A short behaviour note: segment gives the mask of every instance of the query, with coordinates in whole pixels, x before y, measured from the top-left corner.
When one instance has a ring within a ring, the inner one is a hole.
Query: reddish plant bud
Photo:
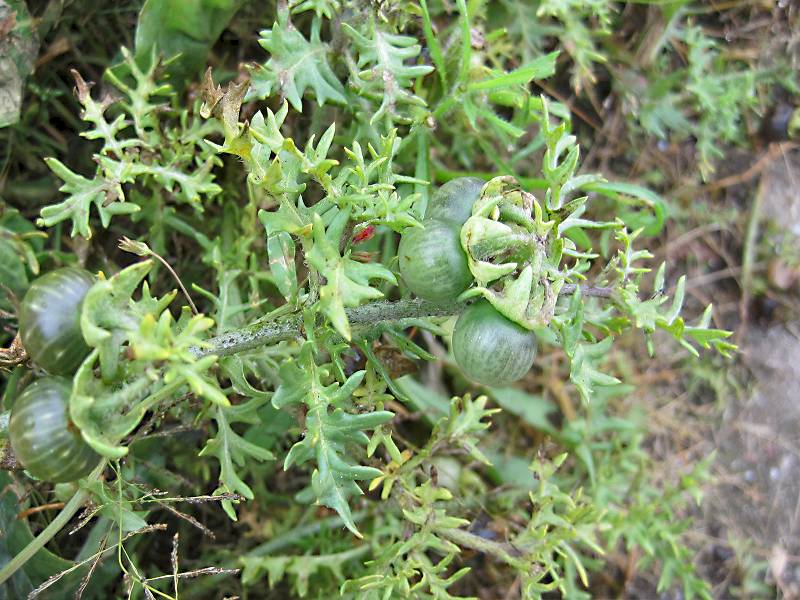
[[[363,243],[371,239],[374,236],[376,227],[373,225],[367,225],[367,226],[355,233],[353,237],[353,243],[358,244]]]

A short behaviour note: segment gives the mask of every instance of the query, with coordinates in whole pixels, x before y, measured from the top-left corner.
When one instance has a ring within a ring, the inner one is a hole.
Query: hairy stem
[[[243,352],[297,337],[303,333],[303,321],[301,316],[296,315],[280,320],[257,323],[210,338],[202,348],[195,347],[190,350],[197,358],[209,355],[226,356]],[[439,305],[418,299],[407,299],[396,301],[374,302],[357,307],[346,309],[348,320],[354,327],[374,325],[382,322],[416,318],[450,316],[460,314],[467,304],[458,303]],[[559,294],[564,295],[574,294],[579,286],[583,297],[614,298],[614,288],[582,286],[574,284],[565,284]]]
[[[211,338],[207,342],[208,348],[193,348],[192,352],[199,357],[214,354],[218,356],[225,356],[242,352],[296,337],[302,333],[303,321],[301,316],[294,316],[281,320],[263,323],[258,323]],[[401,319],[452,315],[460,312],[464,305],[457,304],[446,306],[439,306],[423,300],[402,300],[394,302],[376,302],[346,310],[348,319],[352,326],[372,325],[387,321],[397,321]]]
[[[468,548],[494,556],[510,565],[515,566],[519,563],[519,559],[523,554],[520,550],[511,544],[498,542],[491,540],[482,537],[461,529],[447,528],[437,529],[437,533],[464,548]]]
[[[604,287],[579,286],[576,284],[564,284],[559,293],[561,295],[573,295],[579,287],[580,287],[582,296],[587,297],[614,298],[615,294],[615,287]]]
[[[19,553],[0,570],[0,586],[6,581],[53,538],[79,510],[89,496],[87,491],[80,489],[72,497],[51,523]]]

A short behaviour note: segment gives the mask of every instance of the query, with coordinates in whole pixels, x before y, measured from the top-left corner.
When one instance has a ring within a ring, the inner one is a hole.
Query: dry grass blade
[[[81,529],[102,509],[104,505],[97,505],[89,504],[84,509],[79,517],[78,522],[67,534],[72,535]]]
[[[192,526],[199,530],[205,535],[215,540],[215,534],[208,528],[202,524],[193,517],[187,514],[183,513],[163,502],[157,501],[160,506],[177,517],[188,522]]]
[[[173,577],[173,586],[174,592],[176,599],[178,596],[178,556],[179,534],[176,532],[173,537],[172,544],[171,557],[170,555]]]
[[[151,533],[157,531],[164,531],[168,527],[164,524],[156,524],[141,528],[129,533],[118,542],[99,551],[69,568],[52,576],[39,586],[30,592],[28,596],[28,600],[33,600],[41,595],[46,590],[65,576],[73,572],[87,564],[94,562],[99,562],[104,556],[129,539],[137,535],[141,535]],[[79,590],[85,589],[86,585],[82,585]],[[90,572],[94,570],[94,565]]]
[[[108,537],[106,534],[102,540],[99,546],[101,550],[97,553],[95,558],[92,562],[86,574],[83,578],[76,592],[75,597],[76,600],[80,600],[93,574],[103,557],[103,554],[107,547]]]
[[[34,507],[29,508],[18,513],[16,518],[20,520],[24,519],[33,514],[40,512],[50,510],[61,509],[65,506],[64,502],[56,502],[54,503],[50,503],[44,504]]]
[[[180,579],[196,578],[196,577],[208,575],[235,575],[239,573],[241,569],[237,569],[214,567],[205,567],[198,569],[181,573],[177,573],[175,576]],[[151,582],[173,577],[173,574],[149,578],[147,581]]]

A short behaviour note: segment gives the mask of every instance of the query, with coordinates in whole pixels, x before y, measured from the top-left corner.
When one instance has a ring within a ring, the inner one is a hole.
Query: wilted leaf
[[[38,52],[39,44],[38,36],[24,0],[0,0],[0,129],[18,122],[22,102],[25,80],[32,70]]]

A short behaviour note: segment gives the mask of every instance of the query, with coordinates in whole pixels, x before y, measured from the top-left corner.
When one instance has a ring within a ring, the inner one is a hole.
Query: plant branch
[[[151,256],[157,259],[169,272],[178,284],[184,296],[188,302],[194,315],[198,315],[199,312],[178,274],[166,260],[156,252],[150,248],[146,243],[129,239],[124,235],[119,242],[118,247],[124,251],[132,253],[142,257]]]
[[[437,533],[462,547],[469,548],[487,554],[494,556],[512,566],[519,564],[519,559],[523,556],[523,552],[511,544],[498,542],[484,538],[461,529],[449,528],[437,529]]]
[[[303,321],[301,316],[294,316],[284,319],[263,323],[256,323],[209,339],[205,348],[193,348],[192,352],[198,357],[214,354],[218,356],[225,356],[235,354],[296,337],[303,333]],[[451,315],[459,313],[463,305],[458,304],[446,306],[439,306],[423,300],[402,300],[394,302],[376,302],[345,310],[349,321],[354,326],[372,325],[387,321],[396,321],[401,319]]]
[[[86,490],[82,488],[77,491],[53,520],[45,529],[6,564],[0,571],[0,587],[5,582],[53,538],[81,508],[91,494]],[[92,472],[88,477],[89,480],[95,480],[100,477],[107,461],[103,460]]]
[[[559,295],[573,295],[579,286],[581,289],[581,295],[585,297],[614,298],[616,289],[613,287],[604,287],[582,286],[575,284],[566,284],[562,286]]]
[[[194,347],[190,350],[197,358],[209,355],[226,356],[243,352],[297,337],[303,333],[303,321],[301,316],[294,316],[284,319],[254,324],[210,338],[203,347]],[[458,303],[439,305],[418,299],[406,299],[397,301],[374,302],[353,308],[346,309],[347,318],[354,327],[375,325],[382,322],[416,318],[450,316],[459,314],[467,304]],[[560,295],[573,295],[580,286],[582,296],[589,297],[613,298],[615,289],[611,287],[595,287],[567,284],[562,287]]]

